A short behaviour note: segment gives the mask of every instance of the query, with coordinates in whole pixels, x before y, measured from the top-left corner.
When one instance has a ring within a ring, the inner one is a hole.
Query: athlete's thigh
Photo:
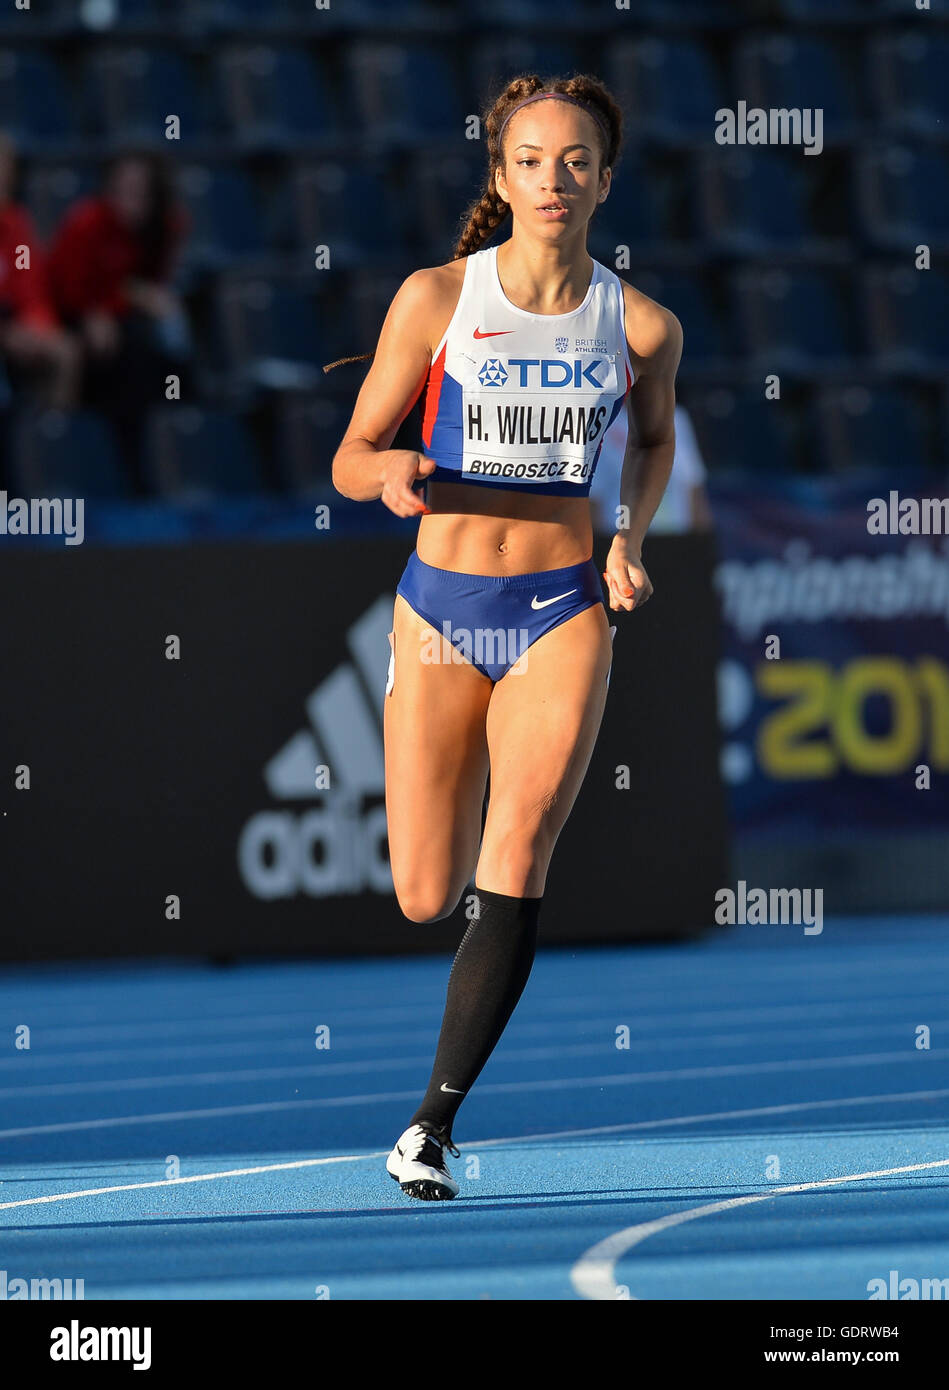
[[[457,900],[472,872],[480,840],[488,761],[485,723],[492,682],[470,664],[452,659],[452,647],[400,597],[396,597],[393,627],[393,681],[384,701],[385,779],[390,860],[400,904],[412,915],[431,916],[441,898]]]
[[[491,772],[491,795],[485,831],[485,850],[490,841],[542,829],[550,847],[569,815],[590,760],[604,710],[612,652],[609,624],[602,604],[589,607],[541,637],[528,648],[522,674],[515,667],[495,686],[488,711],[487,732]]]

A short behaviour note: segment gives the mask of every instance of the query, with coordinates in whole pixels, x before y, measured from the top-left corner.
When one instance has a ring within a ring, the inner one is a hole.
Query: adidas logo
[[[387,830],[384,804],[365,805],[368,798],[384,798],[384,757],[382,733],[382,707],[390,650],[387,636],[392,624],[393,595],[383,595],[348,629],[347,644],[353,660],[340,664],[304,701],[310,725],[297,732],[265,765],[262,776],[274,800],[315,803],[308,807],[259,811],[246,822],[239,837],[237,857],[240,876],[248,892],[262,900],[288,898],[300,893],[316,898],[367,891],[390,894],[394,891],[387,854]],[[328,790],[317,789],[317,768],[328,768]]]

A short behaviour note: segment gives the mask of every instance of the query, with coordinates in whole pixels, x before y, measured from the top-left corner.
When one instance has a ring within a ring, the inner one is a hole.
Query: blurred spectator
[[[190,328],[179,296],[169,287],[177,256],[189,224],[185,209],[174,199],[166,160],[154,152],[127,152],[114,157],[105,170],[101,194],[79,200],[66,213],[50,247],[49,278],[54,301],[64,321],[80,334],[86,351],[83,403],[104,413],[113,424],[133,483],[142,492],[140,443],[148,406],[165,399],[165,376],[172,372],[180,375],[191,352]]]
[[[667,488],[649,530],[651,534],[662,532],[681,532],[712,529],[712,514],[705,486],[706,472],[692,424],[685,407],[677,405],[675,409],[676,444],[672,471]],[[620,482],[628,433],[628,418],[624,408],[605,435],[590,494],[593,511],[594,529],[611,534],[616,528],[616,508],[620,503]]]
[[[18,171],[15,146],[7,136],[0,134],[0,352],[15,381],[36,374],[42,381],[43,404],[65,410],[77,402],[81,357],[79,343],[60,325],[49,294],[44,256],[30,214],[15,200]],[[28,253],[28,266],[22,263]]]

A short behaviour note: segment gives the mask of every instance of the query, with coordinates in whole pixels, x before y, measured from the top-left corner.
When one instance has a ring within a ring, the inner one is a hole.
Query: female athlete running
[[[621,137],[621,110],[602,84],[586,75],[546,83],[533,74],[512,81],[485,116],[489,169],[485,192],[470,210],[451,263],[410,274],[395,296],[333,468],[334,486],[350,500],[381,499],[397,517],[421,516],[416,548],[397,587],[384,715],[386,801],[392,874],[400,908],[412,922],[430,922],[450,915],[474,873],[472,916],[450,972],[445,1012],[429,1088],[385,1165],[407,1194],[427,1200],[452,1198],[459,1189],[445,1162],[455,1114],[496,1045],[526,983],[534,960],[538,917],[552,851],[586,773],[606,701],[613,637],[595,564],[588,495],[602,436],[626,400],[631,425],[614,536],[604,570],[611,611],[634,611],[652,594],[639,550],[671,471],[674,449],[674,382],[683,343],[676,317],[591,258],[586,249],[587,224],[608,195]],[[424,390],[423,453],[390,447],[399,426]],[[482,246],[510,214],[512,234],[500,246]],[[489,772],[490,794],[482,836],[482,816]],[[412,485],[425,483],[427,506]]]

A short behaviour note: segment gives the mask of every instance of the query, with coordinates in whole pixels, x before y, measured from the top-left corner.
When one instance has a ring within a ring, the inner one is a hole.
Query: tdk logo
[[[508,374],[499,359],[487,359],[479,371],[479,380],[483,386],[502,386],[507,382]]]
[[[486,386],[500,386],[507,383],[509,372],[516,378],[511,384],[521,388],[536,387],[546,388],[565,387],[581,388],[585,383],[599,390],[603,389],[604,383],[596,377],[595,370],[603,364],[601,358],[584,365],[581,359],[567,360],[561,359],[521,359],[507,358],[507,372],[499,359],[487,359],[479,372],[479,381]]]

